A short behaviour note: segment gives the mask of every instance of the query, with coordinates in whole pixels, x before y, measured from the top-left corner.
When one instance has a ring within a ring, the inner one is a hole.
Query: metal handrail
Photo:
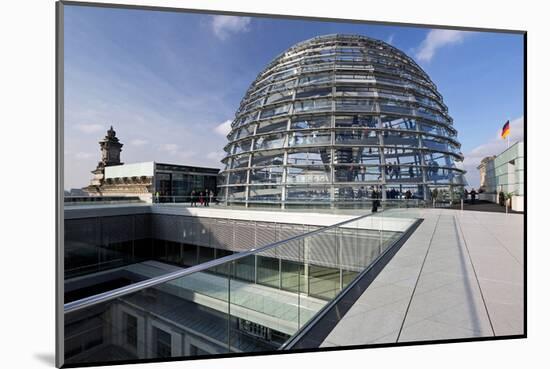
[[[282,240],[260,247],[230,255],[187,268],[155,277],[129,285],[64,304],[64,313],[66,314],[105,302],[148,288],[161,284],[198,272],[202,271],[230,262],[271,249],[283,244],[294,241],[336,228],[378,213],[370,213],[312,231],[308,232]]]

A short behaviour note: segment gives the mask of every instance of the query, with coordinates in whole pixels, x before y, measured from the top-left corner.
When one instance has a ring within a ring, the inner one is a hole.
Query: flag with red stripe
[[[501,132],[501,138],[504,139],[510,134],[510,125],[508,120],[504,125]]]

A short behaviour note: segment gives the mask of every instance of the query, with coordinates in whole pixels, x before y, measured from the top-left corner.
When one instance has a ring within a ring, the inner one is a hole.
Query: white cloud
[[[501,139],[500,136],[502,125],[495,132],[495,136],[485,143],[464,154],[464,161],[463,163],[464,169],[468,171],[466,176],[470,185],[474,187],[479,187],[479,172],[477,169],[482,159],[488,156],[497,155],[507,149],[507,140]],[[523,121],[524,121],[523,116],[510,121],[510,133],[509,137],[510,145],[518,141],[522,141],[524,136]]]
[[[167,160],[175,160],[178,164],[195,165],[198,163],[194,162],[188,162],[189,160],[196,159],[198,153],[187,146],[185,150],[180,145],[172,143],[166,143],[162,144],[158,147],[161,152],[169,153],[168,154],[173,157],[169,159],[165,159],[162,156],[159,160],[160,162],[164,162]]]
[[[147,142],[149,141],[142,139],[134,139],[130,141],[130,144],[134,146],[143,146],[149,143]]]
[[[80,131],[88,134],[93,133],[99,132],[105,129],[106,132],[107,130],[103,125],[97,124],[81,124],[76,126],[76,128]]]
[[[180,149],[179,145],[171,143],[164,143],[166,144],[161,144],[159,147],[160,151],[168,152],[168,153],[173,155],[178,153],[179,149]]]
[[[466,37],[472,33],[466,31],[446,30],[435,29],[429,31],[427,35],[418,48],[416,53],[416,57],[419,61],[428,62],[433,58],[437,50],[444,46],[461,43],[464,39]]]
[[[220,162],[225,156],[225,153],[222,151],[211,151],[213,152],[209,152],[206,156],[207,158],[216,162]]]
[[[224,136],[224,137],[228,135],[231,130],[231,125],[232,121],[231,120],[227,120],[222,123],[218,125],[214,128],[214,131],[220,135]]]
[[[391,45],[393,45],[393,42],[395,34],[391,34],[386,40],[386,44],[387,43]]]
[[[232,34],[248,31],[251,20],[252,19],[248,17],[219,15],[217,16],[211,16],[212,20],[211,24],[214,34],[221,40],[225,40]]]
[[[95,156],[94,154],[85,152],[78,152],[75,154],[75,158],[80,160],[84,160],[92,158]]]

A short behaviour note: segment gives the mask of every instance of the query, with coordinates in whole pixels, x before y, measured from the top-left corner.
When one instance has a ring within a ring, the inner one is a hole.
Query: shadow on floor
[[[487,201],[477,200],[472,204],[470,200],[466,201],[468,202],[464,202],[464,210],[473,211],[494,212],[505,213],[506,211],[505,207],[498,204]],[[455,204],[450,207],[451,209],[460,210],[460,204]],[[514,214],[523,214],[523,212],[519,212],[508,209],[508,212]]]
[[[52,366],[52,367],[55,366],[55,355],[52,353],[35,353],[34,356],[35,358],[45,364]]]

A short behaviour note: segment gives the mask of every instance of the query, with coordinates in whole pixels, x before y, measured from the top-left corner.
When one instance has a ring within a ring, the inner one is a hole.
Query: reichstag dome
[[[435,188],[449,197],[464,191],[463,171],[455,165],[463,160],[452,119],[440,93],[427,74],[406,54],[387,43],[363,36],[338,34],[317,37],[298,43],[277,57],[259,74],[246,93],[231,125],[220,183],[219,194],[229,204],[261,205],[324,204],[336,205],[368,199],[375,190],[385,199],[412,198],[429,201]]]

